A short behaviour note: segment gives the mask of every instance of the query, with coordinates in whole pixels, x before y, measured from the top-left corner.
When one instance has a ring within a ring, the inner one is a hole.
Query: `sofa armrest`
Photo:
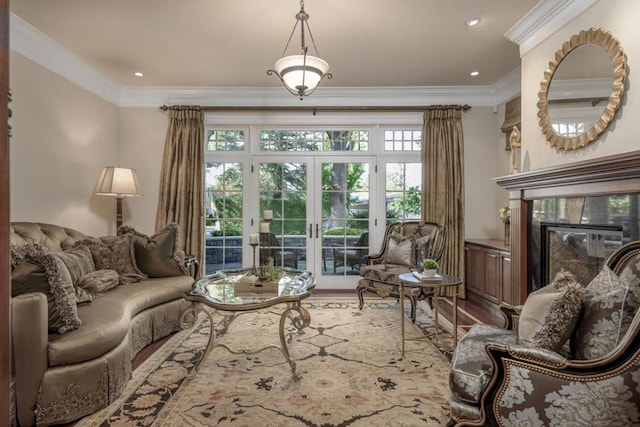
[[[503,303],[499,305],[499,309],[504,319],[504,323],[503,328],[512,330],[517,331],[520,314],[522,310],[522,305],[515,306]]]
[[[48,367],[48,309],[46,296],[41,293],[28,293],[11,298],[12,322],[12,349],[15,372],[16,412],[19,425],[35,425],[35,414],[37,397],[42,378]]]
[[[199,276],[199,262],[195,256],[193,255],[184,255],[184,263],[187,268],[191,273],[195,281],[196,280],[197,280]]]

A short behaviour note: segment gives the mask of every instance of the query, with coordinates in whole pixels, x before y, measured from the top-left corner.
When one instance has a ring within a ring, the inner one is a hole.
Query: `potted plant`
[[[424,259],[422,263],[423,270],[423,274],[426,276],[435,276],[439,267],[439,265],[435,260],[431,259]]]

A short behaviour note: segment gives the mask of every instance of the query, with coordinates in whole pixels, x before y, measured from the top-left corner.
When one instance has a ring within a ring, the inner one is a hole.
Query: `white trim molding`
[[[521,57],[537,46],[562,27],[575,18],[597,3],[600,0],[542,0],[511,28],[505,33],[505,37],[519,45]]]
[[[40,31],[13,13],[10,13],[10,49],[44,67],[58,75],[114,104],[118,104],[120,90],[120,86],[106,77]]]

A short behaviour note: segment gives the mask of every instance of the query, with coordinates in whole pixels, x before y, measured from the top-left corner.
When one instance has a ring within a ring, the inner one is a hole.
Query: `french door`
[[[275,265],[310,270],[318,280],[317,288],[340,289],[351,289],[355,287],[360,266],[364,264],[364,255],[369,253],[368,237],[372,222],[370,206],[376,206],[374,182],[372,172],[375,168],[375,156],[306,156],[266,155],[252,157],[252,188],[257,189],[256,196],[259,201],[256,212],[251,214],[252,230],[261,232],[261,241],[259,263],[264,263],[266,257],[271,256],[274,260]]]

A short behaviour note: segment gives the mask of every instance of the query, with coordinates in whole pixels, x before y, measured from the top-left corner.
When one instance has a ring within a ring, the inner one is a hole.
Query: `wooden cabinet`
[[[495,240],[467,240],[465,244],[465,262],[466,266],[465,273],[465,280],[467,291],[472,293],[489,303],[496,306],[503,302],[510,304],[517,304],[513,299],[511,272],[511,256],[509,248],[504,246],[503,242]]]

